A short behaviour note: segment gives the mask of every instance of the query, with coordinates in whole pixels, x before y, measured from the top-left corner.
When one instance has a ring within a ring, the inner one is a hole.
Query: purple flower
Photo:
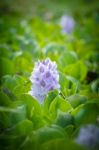
[[[36,98],[36,100],[37,98],[39,102],[42,103],[42,102],[49,91],[53,90],[54,89],[58,89],[58,90],[60,89],[59,80],[59,75],[57,70],[57,66],[55,62],[52,62],[48,57],[46,60],[39,62],[41,61],[36,62],[34,68],[34,69],[30,78],[30,79],[33,84],[31,89],[30,94]]]
[[[87,148],[91,149],[92,148],[93,149],[98,146],[99,146],[99,128],[96,126],[91,124],[86,126],[82,128],[81,128],[77,138],[76,139],[76,143],[77,143],[86,147]]]
[[[68,34],[69,34],[73,31],[75,24],[75,22],[73,18],[69,16],[64,16],[66,15],[62,16],[60,24],[62,28],[62,32]]]

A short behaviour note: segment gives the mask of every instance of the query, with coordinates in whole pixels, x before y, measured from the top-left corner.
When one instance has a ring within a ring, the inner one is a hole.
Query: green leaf
[[[0,105],[0,112],[9,112],[14,113],[18,113],[16,109],[6,108],[8,107],[1,107]]]
[[[87,68],[82,61],[80,61],[74,64],[68,65],[69,66],[65,67],[65,71],[68,75],[72,76],[77,79],[81,81],[85,79],[87,72]]]
[[[14,64],[12,63],[13,62],[6,58],[1,57],[3,58],[0,58],[0,70],[1,68],[0,73],[0,77],[1,77],[6,74],[13,74],[14,72]]]
[[[62,128],[58,126],[54,125],[55,126],[50,126],[48,127],[46,126],[42,128],[38,129],[35,135],[36,139],[38,142],[38,144],[48,142],[46,141],[50,141],[54,139],[65,138],[66,136],[66,134]]]
[[[24,138],[26,137],[22,136],[9,135],[5,134],[7,135],[4,134],[0,135],[0,149],[2,146],[2,149],[14,150],[12,149],[17,150],[17,148],[21,146],[22,142],[26,139]]]
[[[14,135],[21,135],[19,136],[23,135],[21,136],[26,135],[32,134],[31,133],[33,129],[33,123],[29,120],[21,120],[23,121],[19,122],[16,126],[11,129],[10,133]]]
[[[59,82],[61,86],[61,90],[64,91],[67,86],[68,88],[69,81],[66,79],[66,75],[61,72],[59,74]]]
[[[91,88],[93,92],[97,92],[98,94],[99,90],[99,79],[94,81],[91,83]]]
[[[62,52],[63,51],[66,49],[62,46],[58,44],[54,43],[51,43],[47,45],[45,49],[45,54],[46,56],[51,58],[52,59],[57,60],[57,59],[60,55]]]
[[[19,94],[18,100],[21,100],[24,105],[26,105],[27,110],[27,114],[30,119],[32,116],[37,114],[40,115],[42,114],[42,110],[40,105],[38,101],[34,99],[31,95],[27,94],[21,94],[20,96]]]
[[[11,54],[11,51],[8,45],[5,43],[6,44],[1,44],[0,47],[0,57],[4,57],[8,58]]]
[[[43,117],[43,112],[41,106],[38,101],[34,99],[31,95],[27,94],[22,94],[17,98],[21,100],[24,105],[26,105],[27,115],[28,119],[29,119],[33,122],[34,128],[35,129],[36,129],[43,126],[46,122],[45,121]]]
[[[4,106],[8,107],[11,103],[11,101],[7,95],[3,92],[0,92],[0,106]]]
[[[19,105],[17,101],[17,105],[14,101],[14,103],[10,103],[9,107],[0,107],[0,122],[2,127],[3,125],[3,129],[5,127],[11,127],[18,123],[19,122],[25,119],[26,117],[26,110],[24,105]]]
[[[60,110],[64,112],[68,112],[72,110],[72,107],[68,101],[64,99],[60,96],[58,95],[53,101],[50,106],[49,111],[50,115],[54,118],[56,117],[58,109],[59,110]]]
[[[80,104],[84,104],[87,100],[87,97],[83,95],[75,94],[73,95],[72,95],[67,98],[70,103],[72,106],[74,108],[80,105]]]
[[[69,125],[72,124],[73,124],[73,120],[72,116],[68,113],[62,112],[63,111],[58,111],[58,112],[57,116],[55,120],[55,124],[56,124],[64,128]]]
[[[74,132],[75,126],[71,124],[65,127],[65,131],[66,131],[69,137],[72,137],[72,135]]]
[[[14,125],[25,119],[26,119],[27,116],[26,111],[26,105],[23,105],[21,101],[18,101],[14,103],[11,105],[11,108],[13,108],[18,112],[16,113],[9,113],[8,116],[11,122],[11,125]]]
[[[3,76],[2,80],[4,88],[5,87],[6,87],[12,91],[16,88],[16,86],[22,85],[21,86],[25,84],[25,80],[22,76],[16,75],[12,76],[10,75],[6,75],[4,76]]]
[[[67,52],[63,52],[60,57],[59,61],[63,68],[65,65],[65,67],[70,64],[72,64],[76,62],[77,62],[78,58],[77,59],[77,54],[73,51],[68,52],[70,51],[65,51]]]
[[[3,129],[11,127],[11,122],[8,115],[9,112],[12,113],[14,112],[14,114],[16,110],[12,109],[8,108],[10,109],[3,107],[1,108],[0,109],[1,109],[0,114],[0,128],[2,132],[2,128]]]
[[[50,91],[47,95],[44,101],[44,106],[43,107],[46,113],[50,110],[49,109],[50,105],[55,98],[58,94],[58,91],[56,90],[52,90],[54,91]]]
[[[19,56],[15,58],[13,62],[15,64],[16,68],[16,72],[18,72],[20,74],[24,74],[25,76],[29,76],[30,74],[31,71],[32,73],[32,67],[33,67],[32,63],[28,62],[30,61],[28,60],[24,57],[23,56]]]
[[[72,116],[73,114],[75,124],[78,125],[91,123],[95,123],[99,114],[99,108],[97,104],[93,103],[86,103],[85,105],[83,104],[80,105],[71,112]]]
[[[42,143],[41,150],[61,150],[59,149],[66,150],[85,150],[83,148],[72,141],[71,140],[67,140],[63,138],[64,139],[57,139],[49,141],[43,144]]]

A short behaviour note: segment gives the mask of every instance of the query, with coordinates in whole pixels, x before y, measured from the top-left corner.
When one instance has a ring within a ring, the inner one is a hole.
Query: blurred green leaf
[[[93,81],[91,84],[91,88],[93,92],[95,92],[99,93],[99,80],[95,80],[97,81]]]
[[[3,92],[0,92],[0,106],[8,107],[11,103],[11,101],[7,95]]]
[[[63,112],[59,111],[58,112],[57,116],[55,120],[55,124],[56,124],[64,128],[69,125],[72,124],[73,124],[73,120],[72,116],[68,113]]]
[[[64,150],[68,149],[66,150],[76,150],[74,149],[79,150],[83,150],[85,149],[80,146],[74,143],[73,141],[64,139],[56,139],[51,141],[50,141],[44,144],[43,143],[41,149],[44,150],[52,150],[52,149],[56,150],[60,150],[60,149]]]
[[[59,74],[59,82],[61,86],[61,90],[64,91],[67,86],[68,88],[69,81],[66,79],[66,75],[61,72]]]
[[[25,57],[21,56],[18,56],[20,57],[16,57],[13,62],[15,64],[16,68],[16,72],[20,74],[24,74],[25,76],[29,76],[30,74],[28,73],[32,71],[32,65],[29,60],[28,61]]]
[[[42,108],[38,101],[34,99],[31,95],[27,94],[23,94],[19,96],[18,99],[20,99],[22,101],[23,105],[27,106],[26,107],[27,115],[28,119],[29,119],[33,122],[34,128],[35,129],[37,129],[43,126],[46,122],[43,117],[43,113]]]
[[[86,103],[87,99],[87,97],[83,95],[75,94],[70,96],[69,95],[68,100],[72,106],[74,108],[80,105],[81,104],[82,104]]]
[[[25,119],[26,119],[27,115],[26,117],[26,106],[21,103],[23,102],[20,101],[16,101],[18,102],[14,102],[11,106],[11,108],[13,108],[18,112],[16,113],[9,113],[8,116],[10,120],[12,126],[16,124]]]
[[[43,107],[46,112],[50,111],[49,110],[50,105],[55,98],[58,94],[58,91],[56,90],[52,90],[54,91],[50,91],[46,97],[44,101],[44,106]]]
[[[2,75],[10,74],[14,74],[15,69],[14,66],[14,65],[11,60],[10,60],[6,58],[2,58],[4,57],[0,58],[0,66],[1,70],[0,73],[0,77],[4,76]]]
[[[64,138],[66,137],[66,133],[64,131],[61,127],[54,125],[56,126],[52,126],[48,127],[46,126],[42,128],[38,129],[35,135],[36,138],[38,142],[38,144],[48,142],[46,141],[50,141],[57,138],[57,139]]]
[[[65,127],[65,131],[66,131],[69,137],[71,137],[74,132],[74,128],[75,126],[71,124]]]
[[[2,79],[3,85],[4,86],[11,90],[12,92],[14,90],[16,86],[21,85],[21,87],[24,83],[25,85],[25,80],[22,76],[16,75],[13,76],[9,75],[5,75],[5,77],[4,75]]]
[[[74,109],[71,113],[73,115],[75,124],[78,125],[91,123],[96,122],[97,118],[99,114],[99,106],[97,104],[93,103],[90,103],[86,104],[85,105],[83,104]]]
[[[9,46],[7,44],[3,44],[3,46],[1,43],[0,48],[0,57],[4,57],[8,58],[11,54],[11,52]]]
[[[68,101],[64,99],[60,96],[57,96],[53,101],[50,106],[49,108],[49,112],[53,119],[57,116],[57,111],[60,110],[64,112],[68,112],[72,110],[72,107]]]
[[[32,134],[31,133],[33,129],[33,123],[29,120],[22,120],[22,121],[18,123],[15,127],[12,128],[10,132],[12,133],[10,134],[17,135],[23,135],[21,136],[26,135]]]
[[[64,47],[56,43],[52,43],[48,44],[44,50],[46,56],[51,58],[52,59],[57,60],[61,53],[63,53],[65,49]]]
[[[42,110],[40,105],[37,100],[34,99],[31,95],[27,94],[22,94],[20,95],[19,95],[18,99],[21,100],[24,105],[26,105],[27,113],[27,114],[29,118],[29,120],[32,116],[38,114],[36,115],[41,115],[42,114]]]
[[[82,61],[80,61],[74,64],[68,65],[69,66],[65,67],[65,71],[67,74],[72,76],[77,79],[81,81],[85,79],[87,72],[87,68]]]
[[[62,52],[62,53],[60,57],[59,61],[63,68],[65,66],[66,68],[67,65],[72,64],[76,62],[77,62],[78,58],[76,53],[73,51],[68,52],[70,51],[65,51],[67,52]]]

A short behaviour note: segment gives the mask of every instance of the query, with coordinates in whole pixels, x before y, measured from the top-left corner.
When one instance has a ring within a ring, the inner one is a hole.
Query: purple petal
[[[43,79],[40,83],[42,87],[45,87],[46,85],[45,81]]]

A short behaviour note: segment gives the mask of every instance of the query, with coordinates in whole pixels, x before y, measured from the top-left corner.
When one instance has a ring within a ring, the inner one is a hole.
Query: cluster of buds
[[[69,34],[73,31],[75,24],[75,22],[73,18],[69,16],[64,16],[66,15],[62,16],[60,24],[62,28],[62,32],[68,34]]]
[[[95,149],[96,147],[96,150],[98,145],[99,147],[99,128],[95,125],[89,124],[91,125],[87,125],[86,127],[81,128],[77,138],[76,139],[76,143],[77,143],[84,146],[89,149]]]
[[[47,60],[41,61],[36,62],[31,76],[30,79],[32,83],[32,85],[30,93],[34,98],[36,98],[41,104],[42,102],[45,98],[48,92],[54,89],[60,90],[58,89],[60,89],[59,80],[59,74],[57,70],[57,67],[56,62],[52,62],[49,58],[45,59]]]

